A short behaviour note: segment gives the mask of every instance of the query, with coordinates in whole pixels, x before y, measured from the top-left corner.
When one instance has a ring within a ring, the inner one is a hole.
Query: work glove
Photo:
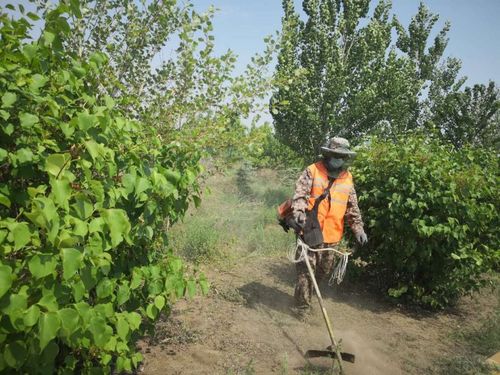
[[[362,230],[355,233],[355,237],[357,241],[360,245],[364,245],[368,242],[368,238],[366,234],[363,230]]]
[[[299,233],[303,230],[304,224],[303,222],[293,217],[289,217],[287,220],[287,225],[291,228],[297,233]]]

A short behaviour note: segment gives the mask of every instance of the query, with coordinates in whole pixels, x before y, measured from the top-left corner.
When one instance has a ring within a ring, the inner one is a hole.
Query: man
[[[318,206],[318,219],[323,237],[323,243],[319,248],[336,247],[342,238],[345,218],[356,238],[357,242],[362,245],[366,244],[368,240],[363,227],[363,223],[351,174],[347,169],[349,160],[355,156],[355,152],[349,150],[350,144],[345,138],[333,137],[326,146],[321,148],[322,159],[306,168],[296,183],[295,193],[292,200],[293,217],[289,222],[290,226],[299,234],[303,229],[306,221],[306,211],[311,211],[314,206],[315,200],[323,194],[333,180],[329,193],[325,199],[321,200]],[[296,264],[297,276],[297,281],[295,289],[295,300],[299,316],[305,316],[310,309],[313,286],[305,262],[300,262]],[[332,251],[309,252],[308,256],[318,282],[333,271],[334,255]]]

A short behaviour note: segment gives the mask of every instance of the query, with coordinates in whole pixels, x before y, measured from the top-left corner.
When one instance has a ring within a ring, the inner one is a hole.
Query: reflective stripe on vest
[[[323,237],[325,243],[333,243],[338,242],[342,239],[344,227],[344,217],[347,207],[347,203],[349,198],[349,194],[353,186],[352,175],[347,171],[343,171],[340,176],[336,178],[330,190],[330,199],[326,198],[321,202],[318,208],[318,220],[322,229]],[[322,162],[320,161],[308,167],[313,180],[310,196],[308,203],[308,210],[311,210],[317,197],[321,195],[328,186],[328,177],[326,169]]]

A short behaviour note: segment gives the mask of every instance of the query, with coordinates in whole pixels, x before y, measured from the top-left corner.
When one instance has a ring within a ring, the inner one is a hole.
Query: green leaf
[[[115,317],[116,314],[113,303],[109,302],[110,303],[104,303],[98,304],[94,306],[94,311],[100,315],[107,318],[111,318]]]
[[[56,298],[52,291],[48,291],[38,302],[37,304],[42,307],[51,312],[57,311],[59,308],[59,306]]]
[[[129,323],[130,327],[133,331],[138,330],[142,321],[142,319],[140,315],[138,313],[134,312],[129,312],[126,318]]]
[[[51,191],[55,198],[55,202],[60,206],[65,206],[68,202],[72,192],[71,186],[69,181],[65,178],[61,179],[52,179],[50,183],[51,187]]]
[[[23,55],[25,56],[29,63],[30,62],[31,62],[36,55],[38,48],[37,44],[32,43],[32,44],[25,44],[22,50]]]
[[[53,42],[55,38],[55,34],[46,30],[45,30],[43,34],[44,46],[49,47]]]
[[[71,159],[71,156],[68,152],[64,154],[52,154],[47,157],[45,164],[45,171],[51,175],[57,178],[61,174],[63,170],[69,168]]]
[[[107,325],[105,321],[102,317],[96,317],[89,322],[89,330],[92,334],[94,338],[95,344],[100,347],[106,345],[113,332],[110,326]]]
[[[104,98],[105,102],[107,108],[111,110],[115,105],[115,101],[110,96],[106,95]]]
[[[29,148],[21,148],[15,153],[18,162],[22,164],[24,163],[31,162],[33,159],[34,154],[33,153]]]
[[[53,312],[49,312],[44,314],[40,317],[38,327],[39,327],[39,331],[40,349],[42,350],[46,347],[49,342],[55,338],[60,328],[61,324],[60,319],[57,313]]]
[[[21,341],[15,341],[6,345],[4,351],[4,357],[5,361],[9,366],[13,368],[18,369],[23,365],[27,358],[28,354],[25,344]]]
[[[118,372],[131,372],[132,368],[131,363],[132,365],[132,363],[131,359],[125,357],[119,356],[116,361],[116,368]]]
[[[73,14],[78,18],[82,18],[82,15],[80,9],[80,4],[79,0],[70,0],[70,8]]]
[[[1,148],[0,149],[0,161],[2,161],[8,157],[8,153],[5,149]]]
[[[87,150],[94,161],[104,157],[105,155],[104,147],[93,140],[89,140],[89,141],[84,142],[84,144]]]
[[[17,99],[17,95],[14,93],[10,92],[6,92],[2,97],[1,99],[2,103],[2,108],[10,108],[15,103]]]
[[[122,316],[120,314],[117,319],[116,327],[117,333],[119,336],[123,341],[127,342],[127,336],[130,330],[128,321]]]
[[[26,311],[23,318],[24,324],[25,326],[30,327],[34,326],[38,321],[40,314],[40,310],[38,306],[36,305],[32,305]]]
[[[59,125],[62,131],[66,138],[70,138],[73,134],[75,132],[75,128],[72,124],[72,123],[63,122],[59,122]]]
[[[129,300],[130,296],[130,288],[126,285],[120,285],[117,292],[117,297],[116,301],[119,306],[123,304]]]
[[[10,228],[14,237],[14,250],[16,251],[20,249],[26,245],[31,241],[31,235],[28,224],[27,224],[23,222],[21,223],[14,223]]]
[[[10,116],[9,112],[8,112],[4,110],[0,110],[0,114],[1,118],[3,118],[6,122],[10,117]],[[5,129],[1,129],[6,133],[7,133]]]
[[[94,206],[90,200],[85,194],[81,193],[77,194],[76,194],[74,198],[76,202],[72,205],[72,207],[75,211],[76,215],[76,217],[82,220],[86,220],[91,217],[94,211]]]
[[[200,287],[203,295],[207,295],[209,290],[209,284],[207,280],[205,279],[200,279],[199,282]]]
[[[39,74],[36,74],[32,76],[32,80],[30,84],[30,90],[35,93],[37,93],[39,89],[45,85],[48,81],[48,78],[44,76]]]
[[[159,311],[158,311],[157,307],[153,304],[148,304],[146,308],[146,314],[150,319],[154,320],[157,316]]]
[[[74,235],[83,237],[87,235],[88,231],[88,225],[86,221],[81,220],[74,217],[72,217],[70,221],[72,225],[74,225],[72,234]]]
[[[37,254],[31,258],[28,264],[29,269],[32,275],[35,279],[39,279],[47,276],[55,272],[57,267],[58,259],[54,255],[48,254]]]
[[[98,232],[103,233],[105,224],[103,218],[99,217],[91,220],[89,226],[89,233],[93,233]]]
[[[79,128],[83,131],[87,131],[97,123],[97,116],[86,113],[79,113],[77,117],[77,121]]]
[[[27,287],[22,287],[18,294],[10,294],[7,305],[1,309],[3,313],[9,316],[11,324],[16,330],[20,331],[24,330],[23,316],[27,308],[27,303],[28,299],[27,292]]]
[[[165,305],[165,301],[166,302],[164,297],[160,295],[159,295],[155,297],[154,302],[155,306],[161,311]]]
[[[141,270],[135,269],[132,272],[132,279],[130,285],[130,289],[134,290],[135,289],[139,287],[142,283],[142,275],[140,271]]]
[[[19,118],[21,126],[21,127],[25,128],[29,128],[38,123],[40,121],[39,120],[38,116],[31,114],[22,112],[22,113],[19,114]]]
[[[36,187],[28,187],[28,195],[32,198],[34,198],[38,196],[39,195],[44,195],[47,187],[44,185],[40,185]]]
[[[134,367],[138,367],[138,364],[142,362],[144,358],[143,358],[142,354],[138,352],[139,353],[134,353],[132,356],[132,362],[134,365]]]
[[[73,283],[72,287],[72,291],[73,297],[75,300],[75,302],[77,302],[81,301],[86,292],[85,283],[84,285],[83,281],[80,281],[76,283]]]
[[[196,283],[194,279],[191,279],[187,281],[186,285],[186,289],[187,293],[190,298],[193,298],[196,293]]]
[[[101,182],[96,180],[94,180],[90,182],[90,187],[94,195],[96,202],[100,203],[104,203],[105,195],[104,188]]]
[[[8,232],[5,230],[0,229],[0,245],[4,242],[8,235]],[[0,262],[0,266],[4,266],[1,264]],[[1,299],[1,295],[0,297]]]
[[[182,265],[182,260],[178,258],[175,258],[171,260],[169,265],[172,270],[173,273],[179,273],[182,269],[183,263]]]
[[[151,185],[148,179],[142,177],[138,177],[136,180],[135,187],[135,195],[137,196],[148,189],[151,188]]]
[[[120,209],[102,209],[101,214],[110,231],[111,242],[113,247],[118,246],[125,238],[130,243],[129,234],[131,229],[131,225],[129,221],[128,217],[125,211]]]
[[[74,309],[70,308],[65,308],[58,311],[57,313],[60,319],[62,328],[66,336],[67,337],[71,336],[80,326],[80,316],[78,312]]]
[[[66,280],[70,279],[79,269],[81,267],[83,260],[83,254],[79,250],[72,248],[65,248],[61,250],[61,254],[63,261],[63,278]]]
[[[36,14],[32,12],[28,12],[27,15],[31,20],[35,21],[40,20],[40,17]]]
[[[199,196],[193,195],[192,198],[196,208],[200,207],[201,203],[201,198]]]
[[[9,290],[12,284],[12,271],[10,267],[5,265],[0,264],[0,298]]]
[[[395,288],[390,288],[388,291],[388,295],[395,298],[399,298],[401,295],[405,294],[408,290],[408,286],[405,285],[397,289]]]
[[[166,170],[165,172],[165,176],[169,182],[173,184],[174,186],[177,185],[177,184],[181,178],[181,174],[176,170]]]
[[[113,293],[113,289],[114,287],[113,283],[110,279],[106,278],[103,278],[98,284],[96,288],[96,292],[97,296],[99,299],[103,299],[108,297]]]
[[[45,364],[50,364],[49,366],[53,364],[55,364],[55,360],[59,352],[59,346],[53,341],[51,341],[42,352],[41,359]],[[48,370],[49,371],[53,370],[51,366]],[[44,367],[45,370],[48,367]]]

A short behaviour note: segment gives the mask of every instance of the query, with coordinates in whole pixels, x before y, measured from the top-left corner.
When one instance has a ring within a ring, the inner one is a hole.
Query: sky
[[[448,35],[450,40],[444,55],[460,58],[462,62],[462,75],[468,77],[466,84],[485,83],[492,79],[500,85],[500,0],[423,0],[432,12],[440,15],[440,19],[435,27],[435,31],[441,30],[445,21],[451,22],[451,29]],[[219,9],[214,19],[214,28],[216,51],[221,53],[229,49],[233,50],[239,57],[237,65],[237,71],[241,72],[254,54],[264,50],[263,38],[279,30],[282,16],[281,0],[192,0],[198,11],[205,10],[212,4]],[[393,0],[393,11],[404,25],[408,25],[412,17],[417,11],[420,0]],[[297,10],[301,8],[301,0],[295,0]]]
[[[462,62],[462,76],[468,76],[466,84],[471,85],[478,83],[486,84],[490,79],[500,84],[500,0],[423,0],[433,13],[440,15],[440,19],[433,32],[438,32],[448,20],[451,24],[451,29],[448,35],[450,40],[444,56],[458,57]],[[264,37],[274,33],[280,29],[282,13],[281,0],[191,0],[197,11],[204,11],[211,5],[215,6],[218,10],[213,21],[214,25],[216,52],[223,53],[229,49],[233,50],[239,57],[235,73],[241,73],[254,54],[264,50]],[[412,16],[416,14],[420,0],[393,0],[393,11],[404,25],[408,25]],[[8,3],[23,4],[28,8],[32,6],[28,0],[9,0]],[[295,0],[296,9],[302,10],[302,0]],[[373,7],[378,0],[372,0]],[[8,0],[0,0],[2,4]],[[184,0],[178,0],[180,4]]]
[[[422,0],[432,12],[441,16],[433,30],[432,39],[448,20],[451,24],[451,29],[448,35],[449,41],[444,57],[457,57],[463,62],[460,75],[468,78],[465,84],[471,86],[477,83],[487,84],[491,79],[500,85],[500,0]],[[264,37],[274,34],[280,30],[282,13],[282,0],[191,0],[198,12],[206,11],[212,4],[217,10],[213,21],[216,53],[221,54],[231,49],[238,57],[234,74],[241,74],[253,55],[261,52],[265,49]],[[420,0],[393,0],[393,12],[406,27],[417,12]],[[267,110],[267,99],[262,102],[261,117],[259,123],[266,122],[272,123],[272,117]],[[161,60],[170,53],[174,46],[166,46],[154,60]],[[8,3],[23,4],[29,9],[29,0],[9,0]],[[296,8],[302,12],[302,0],[294,0]],[[378,0],[372,0],[372,8],[377,4]],[[244,123],[250,123],[251,119],[244,119]],[[181,3],[187,0],[177,0]],[[1,4],[7,0],[0,0]]]

